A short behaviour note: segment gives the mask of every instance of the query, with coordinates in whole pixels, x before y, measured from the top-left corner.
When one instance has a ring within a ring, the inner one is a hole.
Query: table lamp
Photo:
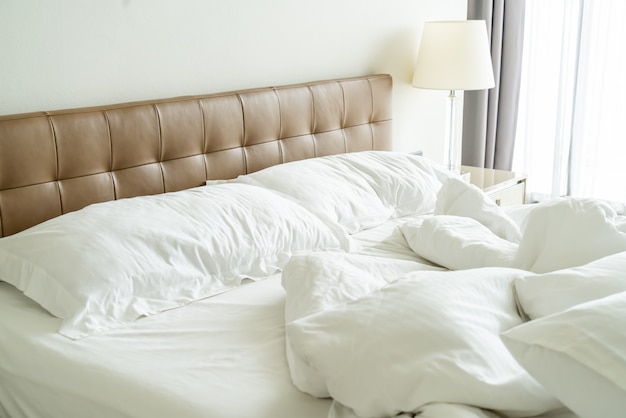
[[[448,112],[447,141],[445,152],[448,168],[455,173],[460,173],[460,153],[457,153],[455,130],[455,112],[456,90],[481,90],[495,87],[486,23],[482,20],[466,20],[464,21],[447,21],[425,22],[412,82],[413,87],[429,89],[449,90]]]

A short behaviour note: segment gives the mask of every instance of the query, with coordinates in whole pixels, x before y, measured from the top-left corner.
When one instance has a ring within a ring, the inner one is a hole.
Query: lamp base
[[[460,175],[461,173],[461,169],[460,165],[458,165],[448,164],[447,167],[448,170],[454,174]]]
[[[457,140],[455,128],[456,124],[456,100],[457,98],[455,90],[450,90],[448,98],[448,115],[447,136],[447,142],[445,145],[445,156],[447,163],[447,167],[452,173],[460,175],[461,173],[461,147],[456,145]]]

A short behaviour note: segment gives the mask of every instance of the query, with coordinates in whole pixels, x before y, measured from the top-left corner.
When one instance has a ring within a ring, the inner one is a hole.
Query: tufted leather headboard
[[[227,179],[285,162],[319,156],[365,150],[387,150],[391,148],[391,77],[387,75],[368,76],[215,94],[118,104],[89,108],[0,116],[0,237],[13,234],[43,221],[97,202],[129,197],[175,191],[202,185],[208,179]]]

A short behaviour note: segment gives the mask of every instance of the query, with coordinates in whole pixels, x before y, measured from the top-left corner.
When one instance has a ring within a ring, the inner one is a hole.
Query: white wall
[[[410,82],[423,22],[427,20],[465,19],[467,0],[118,0],[0,0],[0,115],[32,111],[84,106],[284,84],[375,73],[390,73],[394,79],[394,148],[399,151],[422,150],[433,159],[443,161],[446,92],[421,90],[410,87]]]

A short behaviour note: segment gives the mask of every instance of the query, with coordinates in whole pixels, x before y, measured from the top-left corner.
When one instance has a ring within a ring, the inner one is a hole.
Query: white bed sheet
[[[251,283],[233,291],[157,315],[139,320],[129,326],[78,341],[72,341],[56,333],[58,322],[35,304],[17,294],[8,284],[0,283],[0,305],[3,319],[0,333],[6,341],[0,346],[0,359],[29,359],[21,362],[2,362],[2,374],[10,374],[17,384],[0,390],[3,405],[12,405],[8,416],[51,417],[73,416],[110,417],[114,412],[117,416],[140,417],[277,417],[284,416],[325,417],[329,406],[328,401],[316,400],[301,393],[291,385],[284,358],[283,292],[277,276],[260,282]]]
[[[140,320],[102,335],[97,335],[74,342],[56,333],[59,322],[34,303],[23,297],[8,284],[0,283],[0,334],[4,340],[0,346],[0,376],[10,377],[12,385],[0,385],[0,403],[8,409],[3,412],[12,418],[25,417],[200,417],[326,417],[331,402],[313,398],[298,391],[291,383],[284,355],[284,295],[278,275],[266,280],[247,284],[230,292]]]

